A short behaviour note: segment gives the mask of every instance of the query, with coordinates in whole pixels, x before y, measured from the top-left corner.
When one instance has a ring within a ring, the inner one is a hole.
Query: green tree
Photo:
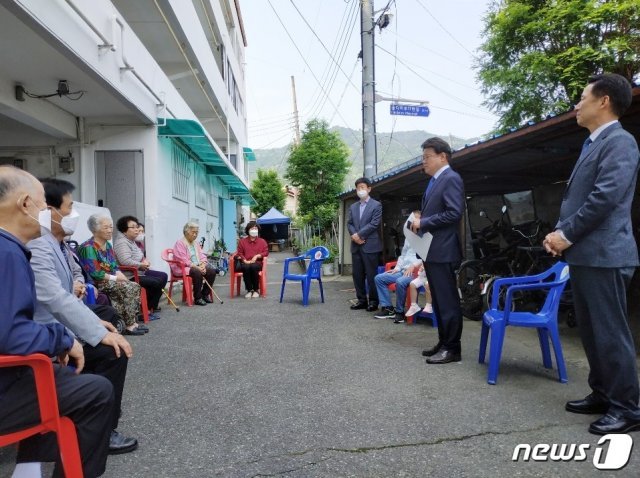
[[[484,42],[480,49],[482,53],[477,65],[483,92],[487,98],[486,105],[502,117],[497,125],[500,132],[519,126],[528,121],[539,121],[548,115],[563,112],[578,101],[589,76],[604,72],[618,73],[631,80],[640,72],[640,2],[636,0],[502,0],[493,2],[485,19]]]
[[[273,207],[281,211],[284,207],[286,198],[284,187],[275,170],[266,170],[258,169],[256,178],[253,182],[250,191],[257,204],[250,209],[258,216],[263,214]]]
[[[327,122],[315,119],[308,122],[303,132],[300,144],[292,146],[287,168],[286,177],[293,185],[299,187],[299,215],[306,216],[308,220],[318,221],[319,225],[324,229],[330,226],[331,222],[335,219],[339,203],[337,196],[343,189],[343,182],[350,166],[348,159],[349,151],[337,132],[329,131]]]

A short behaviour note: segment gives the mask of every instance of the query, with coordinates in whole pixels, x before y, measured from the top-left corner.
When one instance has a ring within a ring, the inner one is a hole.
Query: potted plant
[[[328,257],[323,261],[322,268],[323,275],[327,276],[331,276],[335,274],[335,270],[334,263],[337,258],[339,253],[338,247],[335,243],[330,243],[326,245],[326,246],[329,251]]]

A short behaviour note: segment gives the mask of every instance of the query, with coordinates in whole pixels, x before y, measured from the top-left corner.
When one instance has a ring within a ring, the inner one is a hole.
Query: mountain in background
[[[420,146],[427,138],[438,135],[419,130],[388,133],[377,133],[378,174],[419,156],[422,152]],[[249,163],[249,179],[250,183],[255,179],[257,169],[275,169],[280,177],[284,178],[286,171],[290,145],[278,148],[264,149],[254,149],[256,161]],[[362,140],[362,131],[339,127],[332,127],[331,130],[338,132],[350,151],[351,168],[345,179],[345,190],[363,173]],[[454,136],[442,137],[448,141],[454,150],[462,148],[466,144],[473,143],[480,138],[461,138]]]

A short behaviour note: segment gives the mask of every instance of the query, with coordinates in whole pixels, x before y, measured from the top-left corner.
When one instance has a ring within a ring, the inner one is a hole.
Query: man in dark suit
[[[449,144],[440,138],[435,137],[427,140],[422,144],[423,156],[423,169],[431,177],[422,200],[421,218],[414,221],[412,228],[417,234],[431,233],[433,236],[430,248],[424,262],[425,269],[432,296],[432,306],[438,318],[438,343],[433,347],[422,352],[428,364],[441,364],[461,361],[462,316],[455,272],[461,263],[462,253],[458,230],[459,223],[463,215],[465,204],[464,186],[460,175],[450,168],[451,150]]]
[[[380,253],[382,249],[382,243],[380,235],[380,228],[382,216],[382,207],[381,203],[370,197],[371,183],[369,179],[364,177],[355,180],[356,192],[360,200],[350,207],[347,225],[351,238],[352,266],[353,270],[352,275],[358,301],[350,309],[364,309],[375,312],[378,308],[378,296],[374,279],[377,273]],[[365,285],[365,280],[367,281],[369,295],[368,300]]]
[[[563,254],[570,267],[571,280],[575,311],[583,344],[590,367],[589,384],[593,392],[583,399],[566,402],[566,410],[574,413],[605,414],[590,425],[589,430],[593,434],[625,433],[640,429],[639,387],[634,342],[628,325],[626,292],[638,262],[637,246],[633,235],[630,215],[640,160],[638,147],[634,137],[623,129],[618,120],[632,102],[631,86],[624,77],[613,74],[603,74],[590,79],[575,110],[578,124],[588,129],[591,133],[569,179],[562,203],[556,230],[545,237],[544,244],[547,250],[555,255]]]

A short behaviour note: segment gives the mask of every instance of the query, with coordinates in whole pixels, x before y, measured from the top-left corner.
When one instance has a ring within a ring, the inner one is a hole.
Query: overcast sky
[[[295,78],[301,126],[314,117],[326,119],[329,124],[361,129],[361,64],[357,57],[360,50],[360,8],[358,0],[243,0],[241,5],[248,43],[246,54],[247,107],[250,145],[254,148],[276,147],[289,143],[293,137],[293,114],[291,75]],[[390,102],[382,101],[376,104],[377,132],[423,130],[445,136],[452,134],[467,138],[481,135],[491,130],[497,118],[481,105],[483,99],[472,67],[481,41],[482,21],[491,0],[398,0],[391,3],[388,13],[393,15],[390,25],[381,32],[376,28],[375,72],[377,93],[383,96],[429,101],[430,114],[428,118],[389,115]],[[387,4],[387,0],[374,0],[374,10],[382,10]],[[327,49],[341,66],[338,70]]]

